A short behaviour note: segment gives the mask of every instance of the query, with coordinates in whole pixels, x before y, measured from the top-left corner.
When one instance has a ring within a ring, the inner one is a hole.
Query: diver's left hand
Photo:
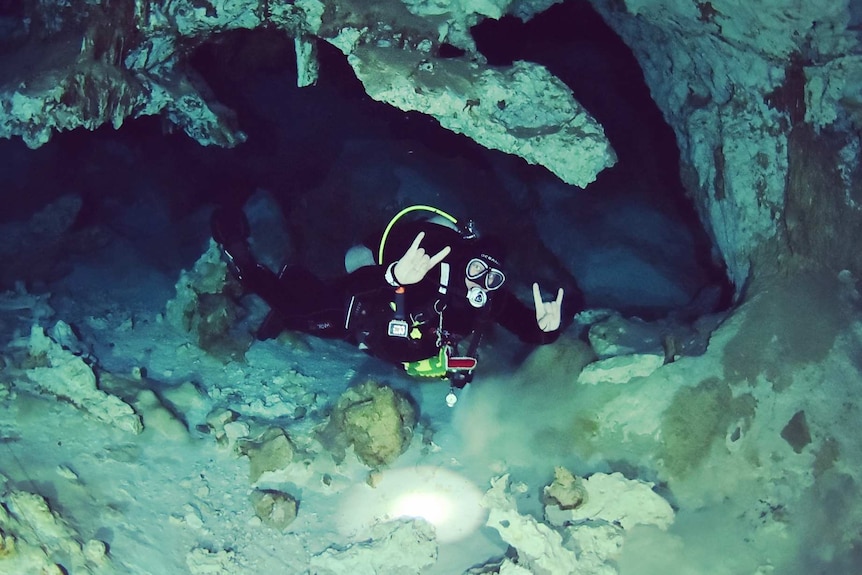
[[[536,313],[536,318],[538,326],[543,332],[551,332],[559,329],[561,322],[561,311],[564,292],[562,288],[559,289],[555,300],[548,302],[543,302],[538,283],[533,283],[533,291]]]

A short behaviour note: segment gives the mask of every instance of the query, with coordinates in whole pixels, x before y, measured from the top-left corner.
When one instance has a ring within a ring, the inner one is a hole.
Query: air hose
[[[403,209],[394,216],[386,227],[381,239],[378,252],[378,264],[383,265],[384,261],[384,249],[386,240],[391,230],[401,217],[413,211],[427,211],[440,216],[451,222],[453,225],[458,226],[458,220],[449,214],[435,207],[424,205],[413,205]]]

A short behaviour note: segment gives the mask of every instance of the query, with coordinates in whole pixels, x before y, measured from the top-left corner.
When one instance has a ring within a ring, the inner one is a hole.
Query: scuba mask
[[[501,270],[491,267],[484,259],[478,258],[473,258],[468,263],[466,269],[466,278],[478,284],[484,284],[485,290],[492,291],[501,287],[505,280],[505,276]]]
[[[481,308],[488,302],[488,292],[493,291],[500,288],[505,280],[505,275],[498,269],[491,267],[485,260],[478,258],[473,258],[468,263],[465,270],[467,279],[481,285],[474,286],[469,289],[467,294],[467,298],[471,305],[476,308]]]

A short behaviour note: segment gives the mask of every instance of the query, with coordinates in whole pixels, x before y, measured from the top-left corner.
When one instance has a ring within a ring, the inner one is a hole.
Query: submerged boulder
[[[265,473],[283,470],[293,461],[296,450],[292,442],[285,432],[278,428],[270,428],[258,439],[254,441],[241,442],[241,452],[249,457],[250,465],[250,480],[252,484],[256,483]]]
[[[237,301],[241,293],[241,288],[238,283],[230,274],[224,262],[217,244],[211,239],[207,249],[195,263],[191,270],[183,270],[176,284],[176,296],[167,302],[165,315],[168,322],[179,330],[195,338],[201,348],[215,355],[238,355],[248,344],[248,335],[230,332],[242,313]]]
[[[405,451],[411,440],[416,422],[416,411],[407,398],[388,387],[369,381],[345,391],[339,399],[330,417],[330,421],[322,434],[323,438],[336,453],[352,445],[356,455],[366,465],[375,468],[390,464]]]
[[[289,494],[274,490],[255,490],[250,496],[256,516],[266,525],[275,529],[283,529],[290,525],[296,518],[298,509],[298,503],[296,499]]]

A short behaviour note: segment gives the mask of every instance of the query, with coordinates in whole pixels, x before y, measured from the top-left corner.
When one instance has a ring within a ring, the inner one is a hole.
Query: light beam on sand
[[[412,468],[384,470],[376,488],[365,484],[355,485],[346,493],[340,509],[339,528],[343,534],[362,537],[374,524],[405,518],[421,518],[434,526],[438,542],[444,543],[456,541],[468,536],[484,523],[487,512],[480,504],[483,493],[471,482],[450,470],[434,467],[416,467]]]

